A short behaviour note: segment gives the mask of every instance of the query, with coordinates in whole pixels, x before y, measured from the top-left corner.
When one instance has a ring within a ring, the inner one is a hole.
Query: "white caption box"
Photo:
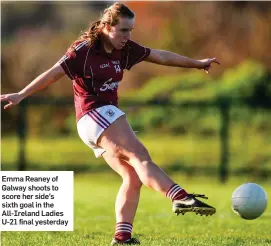
[[[73,181],[73,171],[0,171],[0,204],[1,208],[0,213],[0,231],[73,231],[73,192],[74,188]]]

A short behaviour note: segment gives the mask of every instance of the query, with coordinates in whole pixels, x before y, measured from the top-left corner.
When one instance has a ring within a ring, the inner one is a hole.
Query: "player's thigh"
[[[106,150],[106,152],[116,157],[127,159],[133,158],[135,156],[139,157],[140,156],[145,156],[145,158],[149,158],[148,152],[144,145],[139,141],[134,132],[127,121],[125,116],[121,116],[106,129],[99,138],[97,142],[98,145]]]

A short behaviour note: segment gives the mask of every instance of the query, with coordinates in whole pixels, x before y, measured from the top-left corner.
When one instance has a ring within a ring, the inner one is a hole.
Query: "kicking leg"
[[[198,200],[197,197],[205,198],[205,196],[189,194],[183,189],[172,181],[152,160],[148,152],[141,142],[137,138],[124,116],[121,116],[106,129],[100,137],[98,141],[98,145],[105,149],[108,155],[124,159],[133,167],[144,185],[162,193],[173,201],[173,210],[176,214],[190,212],[194,212],[197,214],[201,214],[210,215],[214,214],[216,209]]]
[[[148,187],[165,194],[175,183],[154,163],[152,161],[146,149],[137,138],[136,136],[130,127],[124,116],[121,116],[106,129],[100,137],[97,144],[106,150],[107,154],[121,159],[125,159],[135,170],[143,184]]]

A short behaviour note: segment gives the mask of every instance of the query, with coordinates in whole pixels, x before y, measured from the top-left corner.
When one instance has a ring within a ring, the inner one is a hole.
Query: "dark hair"
[[[79,43],[83,41],[88,41],[89,46],[92,46],[99,37],[102,31],[106,24],[110,26],[114,26],[118,24],[119,22],[119,18],[121,17],[134,18],[135,14],[126,6],[123,4],[117,2],[105,9],[100,19],[90,24],[90,25],[87,31],[81,33],[81,34],[77,40],[71,45],[70,49],[72,49]]]

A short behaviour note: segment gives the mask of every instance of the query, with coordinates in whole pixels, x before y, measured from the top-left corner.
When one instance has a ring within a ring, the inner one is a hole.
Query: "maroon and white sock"
[[[131,237],[131,236],[133,225],[127,222],[118,222],[116,225],[115,238],[121,241],[125,241],[132,238]]]
[[[186,197],[188,193],[182,188],[179,185],[175,184],[173,185],[169,188],[169,189],[166,194],[166,196],[172,200],[172,201],[176,200],[180,200]]]

